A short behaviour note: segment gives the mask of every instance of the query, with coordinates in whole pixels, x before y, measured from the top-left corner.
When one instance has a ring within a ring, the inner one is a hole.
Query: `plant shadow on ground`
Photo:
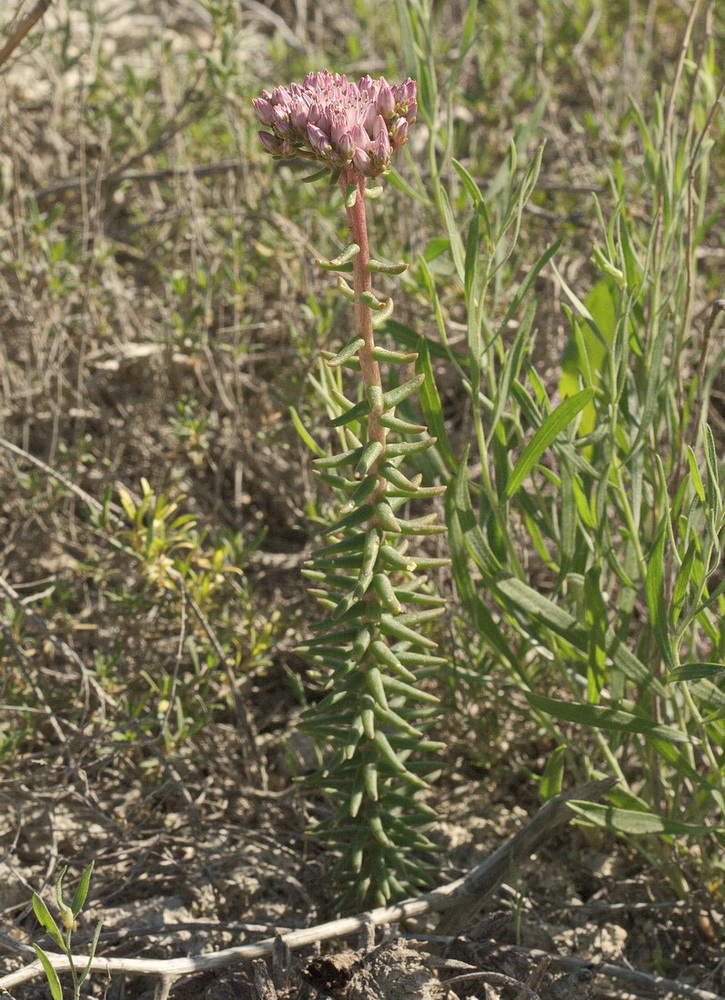
[[[383,72],[396,79],[399,42],[383,4],[307,7],[281,1],[255,13],[229,5],[128,3],[58,6],[1,73],[0,294],[2,298],[0,448],[0,661],[3,926],[20,941],[38,940],[30,899],[66,863],[75,877],[92,858],[96,864],[88,914],[75,939],[80,952],[102,915],[101,953],[153,957],[193,954],[324,920],[335,910],[327,854],[305,834],[326,803],[298,793],[293,779],[315,767],[314,748],[297,729],[302,708],[320,695],[294,648],[317,615],[298,574],[329,502],[309,476],[309,456],[288,418],[291,405],[310,428],[325,425],[307,379],[316,373],[320,348],[339,346],[345,317],[329,280],[310,265],[343,238],[314,185],[299,184],[300,164],[264,164],[249,100],[261,90],[325,65],[350,75]],[[568,287],[588,289],[597,281],[590,248],[600,229],[590,194],[609,199],[607,169],[640,151],[625,121],[628,97],[644,100],[675,64],[686,20],[678,10],[629,22],[604,4],[512,5],[501,2],[486,15],[486,29],[463,69],[451,117],[454,154],[491,179],[515,136],[528,160],[546,137],[540,179],[523,215],[523,237],[506,273],[519,279],[555,237],[565,240],[557,265]],[[512,877],[482,914],[481,938],[625,963],[723,993],[721,873],[714,865],[705,881],[696,854],[672,842],[670,862],[688,877],[693,893],[683,902],[647,853],[662,859],[661,847],[634,845],[597,830],[569,827]],[[445,723],[449,751],[438,791],[436,882],[454,879],[509,836],[540,803],[536,785],[557,742],[506,675],[499,677],[456,609],[447,625],[454,670],[443,678],[450,704]],[[465,307],[434,241],[441,224],[392,188],[371,224],[385,235],[386,257],[428,258],[455,349],[464,339]],[[542,384],[555,395],[568,334],[558,282],[545,270],[535,280],[537,336],[530,359]],[[472,436],[470,406],[455,366],[444,356],[433,359],[450,443],[458,455]],[[701,243],[695,321],[700,327],[717,289],[718,231],[713,223]],[[436,340],[423,274],[413,271],[395,318]],[[465,4],[436,5],[440,65],[453,59]],[[549,592],[552,569],[530,543],[525,557],[532,583]],[[721,445],[725,426],[716,391],[709,418]],[[129,979],[125,996],[142,996],[150,983]],[[36,984],[16,989],[19,998],[48,995]],[[424,139],[411,138],[411,156],[425,161]],[[246,973],[233,973],[227,988],[246,990]],[[223,976],[189,994],[212,997]],[[637,762],[623,758],[621,767],[636,785]],[[93,976],[86,990],[105,996],[106,986]],[[722,203],[710,207],[722,230]]]

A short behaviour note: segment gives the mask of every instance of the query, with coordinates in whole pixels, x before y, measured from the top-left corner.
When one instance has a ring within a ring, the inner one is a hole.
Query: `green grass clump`
[[[580,806],[584,821],[626,834],[661,834],[660,844],[644,837],[637,843],[656,858],[680,892],[686,884],[679,851],[699,843],[713,885],[718,875],[725,789],[722,756],[723,597],[720,582],[723,516],[717,448],[706,416],[721,354],[709,368],[709,337],[723,310],[721,301],[708,305],[696,262],[719,217],[712,198],[713,124],[719,104],[713,38],[705,38],[675,66],[674,80],[657,95],[648,114],[632,101],[617,128],[637,154],[609,165],[600,194],[590,196],[593,230],[587,276],[575,289],[562,272],[567,239],[555,230],[541,256],[524,256],[525,213],[547,155],[542,146],[519,165],[533,138],[528,123],[515,129],[508,155],[491,181],[479,182],[481,170],[470,157],[452,158],[455,128],[432,130],[428,149],[432,181],[420,186],[437,208],[445,241],[421,256],[418,283],[438,319],[439,334],[470,404],[472,444],[461,453],[442,435],[441,459],[449,482],[448,518],[457,590],[480,642],[481,674],[468,673],[478,699],[496,698],[501,687],[523,694],[522,711],[539,721],[565,754],[555,753],[549,766],[560,782],[563,759],[578,774],[603,769],[621,779],[607,806]],[[548,266],[562,293],[568,336],[559,360],[545,374],[537,362],[537,307],[531,285]],[[424,4],[406,12],[420,75],[428,74],[430,105],[422,114],[433,123],[448,94],[436,95]],[[447,344],[446,316],[456,314],[466,331],[462,347]],[[443,428],[441,401],[433,399],[423,408],[430,427]],[[413,331],[392,328],[407,344]],[[441,356],[438,339],[430,338],[429,350]]]

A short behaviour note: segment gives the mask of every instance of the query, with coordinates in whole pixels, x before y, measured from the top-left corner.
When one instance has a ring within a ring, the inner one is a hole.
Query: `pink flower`
[[[382,77],[375,79],[365,75],[356,85],[343,75],[322,71],[308,75],[301,85],[293,83],[286,87],[277,87],[271,92],[265,91],[252,103],[258,118],[267,131],[258,133],[264,149],[276,158],[294,156],[317,160],[334,171],[339,171],[345,183],[354,183],[367,177],[376,177],[388,170],[393,152],[407,142],[409,129],[417,114],[417,84],[410,78],[400,85],[391,85]]]

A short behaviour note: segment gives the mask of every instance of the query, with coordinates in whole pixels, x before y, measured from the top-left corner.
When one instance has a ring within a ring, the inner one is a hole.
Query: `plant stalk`
[[[355,336],[364,339],[364,345],[358,353],[364,387],[366,391],[372,386],[382,390],[382,381],[378,363],[371,355],[375,346],[372,319],[372,310],[361,298],[363,294],[372,292],[372,277],[369,267],[370,255],[364,194],[366,178],[361,178],[356,185],[354,198],[346,197],[346,213],[351,240],[361,248],[353,259],[353,286],[355,294],[354,309],[354,326]],[[383,451],[372,469],[377,468],[384,459],[387,429],[378,422],[382,411],[373,407],[367,417],[368,441],[376,441],[383,445]],[[343,195],[347,189],[343,186]]]

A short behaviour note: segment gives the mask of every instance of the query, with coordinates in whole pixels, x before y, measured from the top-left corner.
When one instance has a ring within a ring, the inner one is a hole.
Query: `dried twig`
[[[616,783],[613,779],[605,779],[574,788],[550,800],[537,812],[532,821],[496,851],[482,864],[457,883],[453,883],[456,899],[453,907],[439,907],[448,911],[437,926],[440,934],[456,935],[473,920],[484,899],[496,888],[509,872],[513,865],[532,854],[540,843],[559,827],[566,824],[573,816],[566,803],[578,798],[583,791],[585,799],[598,798]],[[451,891],[451,886],[444,891]]]
[[[99,707],[104,710],[106,704],[117,707],[115,700],[106,692],[92,675],[76,652],[66,641],[51,631],[45,621],[25,604],[19,594],[5,578],[0,573],[0,592],[28,619],[46,635],[56,650],[77,667],[80,673],[86,713],[89,707],[89,690],[93,689],[98,699]]]
[[[0,67],[5,63],[13,52],[26,36],[29,32],[47,11],[53,0],[38,0],[32,11],[22,19],[0,51]]]
[[[501,945],[496,947],[494,954],[501,955],[507,953],[525,956],[535,961],[548,959],[552,970],[576,971],[591,968],[597,975],[625,983],[629,992],[636,992],[649,997],[653,994],[670,994],[696,1000],[725,1000],[721,995],[660,976],[605,962],[593,966],[591,960],[551,954],[540,950],[511,945]]]
[[[238,689],[237,680],[220,643],[214,631],[199,605],[186,590],[183,579],[180,574],[173,574],[186,596],[195,615],[215,651],[219,664],[225,672],[234,704],[242,756],[247,772],[264,791],[268,786],[268,777],[263,759],[259,749],[257,736],[252,718]]]
[[[303,42],[291,29],[283,17],[258,0],[241,0],[241,5],[274,27],[280,34],[285,41],[292,49],[299,50],[304,48]]]
[[[489,858],[465,877],[416,898],[412,898],[391,906],[380,907],[362,914],[290,932],[281,936],[284,945],[293,950],[321,941],[347,937],[358,933],[368,924],[378,925],[395,923],[421,914],[464,908],[468,914],[473,903],[494,890],[508,871],[510,865],[521,861],[550,833],[573,818],[567,803],[574,799],[590,801],[600,798],[614,783],[610,778],[574,788],[549,801],[535,815],[526,827],[505,843]],[[193,957],[165,960],[94,957],[91,969],[109,974],[116,972],[175,977],[252,960],[273,953],[277,939],[273,938]],[[0,979],[0,989],[7,989],[43,974],[40,962],[35,962]],[[68,959],[60,954],[46,953],[56,971],[66,971],[69,966]],[[78,956],[73,958],[77,966],[85,966],[88,957]],[[697,1000],[714,1000],[714,995],[702,994]]]
[[[104,506],[95,498],[54,468],[35,456],[4,438],[0,438],[0,446],[13,454],[30,462],[49,476],[59,482],[67,489],[82,500],[98,514],[103,514]],[[108,507],[108,518],[117,526],[122,526],[124,523],[121,517],[122,509],[112,502]]]

